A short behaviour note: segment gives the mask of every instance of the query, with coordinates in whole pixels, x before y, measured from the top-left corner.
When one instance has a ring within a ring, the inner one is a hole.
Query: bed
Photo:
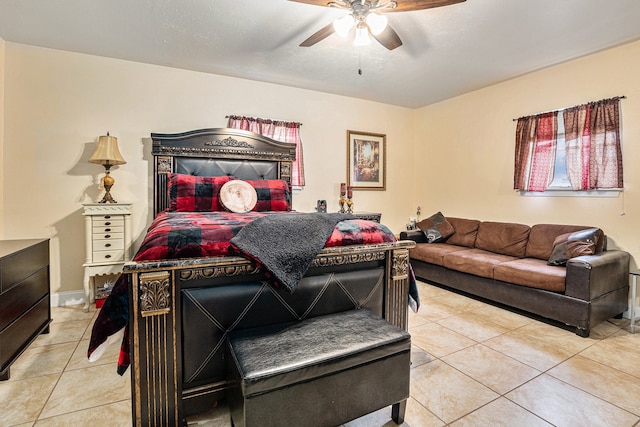
[[[409,241],[398,241],[386,227],[354,218],[337,223],[326,246],[314,254],[309,268],[297,283],[293,292],[274,279],[271,267],[241,253],[220,254],[200,249],[184,252],[172,252],[171,241],[164,245],[147,242],[155,224],[175,215],[171,210],[176,208],[176,180],[191,177],[223,177],[250,182],[258,189],[263,183],[284,182],[290,192],[291,166],[295,156],[295,144],[281,143],[251,132],[232,129],[203,129],[175,134],[152,133],[154,221],[134,261],[125,265],[119,283],[105,303],[93,330],[89,352],[90,360],[98,345],[103,347],[117,336],[113,324],[126,325],[119,366],[121,375],[130,362],[132,385],[133,425],[179,426],[189,416],[212,408],[228,388],[224,356],[224,344],[229,331],[278,323],[355,309],[365,308],[406,330],[409,302],[418,303],[409,263],[408,250],[416,244]],[[252,218],[295,216],[302,220],[304,214],[291,213],[279,206],[277,215],[267,212],[249,212],[243,215]],[[382,230],[382,237],[354,239],[354,228]],[[245,222],[234,238],[260,220],[252,221],[235,218],[230,221]],[[159,252],[147,259],[140,254],[146,250]],[[208,212],[195,212],[197,218],[215,215]],[[327,245],[332,239],[342,241],[333,245]],[[106,331],[105,324],[111,324],[112,330]]]

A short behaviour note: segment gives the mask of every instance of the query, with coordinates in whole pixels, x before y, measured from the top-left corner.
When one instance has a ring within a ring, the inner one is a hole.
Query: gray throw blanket
[[[270,215],[256,219],[243,227],[230,241],[232,249],[259,264],[265,269],[268,276],[290,292],[294,291],[317,255],[324,247],[325,243],[332,233],[336,224],[343,220],[355,218],[350,214],[299,213],[301,214]]]

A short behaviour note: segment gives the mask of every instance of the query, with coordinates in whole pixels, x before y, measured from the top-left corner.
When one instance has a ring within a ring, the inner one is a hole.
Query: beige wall
[[[609,243],[628,251],[633,255],[632,268],[636,268],[640,255],[640,171],[637,165],[640,154],[640,43],[635,42],[518,78],[420,109],[417,117],[415,159],[417,184],[413,204],[422,204],[426,214],[440,210],[446,215],[489,220],[522,222],[526,224],[545,223],[565,223],[601,226],[610,238]],[[620,95],[627,96],[621,103],[625,192],[616,198],[572,197],[523,197],[513,190],[514,143],[516,122],[512,118]]]
[[[226,77],[10,43],[6,43],[4,68],[6,83],[4,121],[4,213],[0,219],[4,227],[3,238],[52,237],[52,291],[81,290],[84,258],[84,228],[81,203],[99,200],[98,182],[105,169],[88,162],[99,136],[108,131],[118,138],[120,150],[128,163],[111,170],[116,182],[111,192],[117,201],[134,203],[134,236],[139,240],[151,219],[149,207],[151,155],[148,137],[151,132],[177,132],[208,127],[225,127],[227,114],[243,114],[303,122],[302,132],[308,186],[294,197],[294,209],[312,212],[317,199],[327,199],[330,211],[336,211],[339,186],[346,178],[346,129],[387,134],[388,156],[387,191],[357,191],[354,198],[356,211],[382,211],[385,224],[399,232],[410,214],[412,171],[407,155],[413,151],[415,111],[356,99]]]

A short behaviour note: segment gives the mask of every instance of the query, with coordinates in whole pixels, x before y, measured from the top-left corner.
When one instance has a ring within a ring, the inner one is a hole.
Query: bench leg
[[[403,423],[404,421],[407,400],[405,400],[398,403],[392,405],[392,419],[395,423],[399,425]]]

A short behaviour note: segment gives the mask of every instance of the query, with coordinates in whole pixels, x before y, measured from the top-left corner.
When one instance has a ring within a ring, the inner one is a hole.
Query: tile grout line
[[[33,426],[35,427],[39,421],[40,421],[54,417],[41,418],[42,414],[53,394],[59,384],[63,374],[66,372],[73,358],[73,356],[79,347],[83,337],[89,327],[91,327],[93,321],[97,313],[94,313],[87,326],[82,333],[76,343],[74,350],[72,351],[68,361],[67,361],[62,370],[59,374],[57,379],[42,407],[38,413],[35,420],[33,422]],[[74,321],[78,320],[62,320],[57,323],[65,323]]]

